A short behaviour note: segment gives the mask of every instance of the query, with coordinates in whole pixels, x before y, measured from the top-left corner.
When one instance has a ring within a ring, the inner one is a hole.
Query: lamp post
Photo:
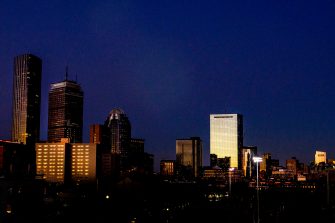
[[[262,158],[260,157],[253,157],[253,160],[256,164],[256,183],[257,187],[256,185],[257,199],[257,223],[259,223],[259,183],[258,168],[259,163],[262,162]]]
[[[232,170],[233,172],[235,168],[229,168],[229,196],[231,196],[231,176]]]

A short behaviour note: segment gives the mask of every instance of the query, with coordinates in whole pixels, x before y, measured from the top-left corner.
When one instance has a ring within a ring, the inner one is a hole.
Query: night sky
[[[269,152],[283,164],[286,159],[295,156],[301,161],[308,162],[314,159],[315,149],[326,151],[328,158],[335,158],[335,19],[335,1],[285,1],[191,1],[171,0],[135,1],[127,0],[47,1],[43,0],[31,1],[2,0],[0,4],[0,139],[10,139],[13,68],[13,57],[30,52],[43,60],[42,83],[41,140],[47,140],[47,96],[50,83],[65,80],[65,65],[69,65],[69,79],[77,79],[84,91],[84,141],[89,142],[89,124],[104,122],[109,112],[114,108],[123,108],[132,125],[132,137],[145,139],[145,150],[155,155],[155,167],[163,159],[175,159],[175,142],[176,138],[202,137],[204,147],[204,164],[209,165],[209,115],[216,113],[241,113],[244,117],[244,145],[258,145],[260,153]]]

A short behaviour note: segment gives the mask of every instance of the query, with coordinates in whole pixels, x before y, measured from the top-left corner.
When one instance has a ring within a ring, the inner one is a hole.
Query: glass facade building
[[[41,95],[41,82],[42,62],[40,58],[31,54],[24,54],[14,58],[13,90],[13,99],[12,104],[13,108],[12,112],[12,141],[32,145],[39,140],[40,132],[40,117]]]
[[[176,163],[178,170],[179,174],[186,175],[194,177],[198,177],[200,173],[200,170],[202,166],[202,140],[198,137],[192,137],[189,139],[177,139],[176,142]]]
[[[242,168],[244,176],[248,178],[253,176],[253,173],[257,170],[254,170],[253,159],[253,157],[257,155],[257,146],[244,146],[242,150]]]
[[[230,157],[230,167],[241,169],[242,167],[242,157],[243,135],[243,116],[239,114],[210,114],[210,154],[216,154],[218,158]]]
[[[62,138],[70,138],[70,142],[77,143],[82,142],[83,116],[83,92],[80,85],[73,81],[66,80],[58,83],[51,84],[49,95],[48,122],[48,142],[60,142]]]

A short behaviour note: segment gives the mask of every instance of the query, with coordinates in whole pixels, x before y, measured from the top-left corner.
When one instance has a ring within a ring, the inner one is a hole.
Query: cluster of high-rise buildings
[[[42,72],[42,60],[33,54],[24,54],[14,58],[13,89],[12,141],[0,141],[0,174],[7,176],[37,176],[49,182],[66,183],[104,182],[133,174],[148,174],[153,173],[153,155],[144,151],[144,139],[134,138],[131,134],[131,124],[125,112],[119,108],[112,109],[103,123],[90,125],[90,143],[83,143],[83,115],[84,93],[80,85],[75,81],[69,79],[67,68],[64,81],[51,84],[48,95],[48,128],[47,141],[40,141],[41,80]],[[176,160],[161,160],[160,165],[161,175],[178,177],[185,179],[193,179],[206,176],[211,177],[219,175],[224,172],[233,171],[243,177],[250,178],[254,176],[255,166],[253,159],[257,154],[257,147],[243,145],[243,116],[239,114],[210,114],[210,167],[203,167],[203,145],[200,137],[195,137],[176,139]],[[302,175],[306,169],[295,157],[286,161],[286,167],[281,169],[279,161],[271,158],[271,154],[266,153],[262,155],[263,161],[260,165],[260,169],[267,177],[273,174],[293,173]],[[327,163],[325,152],[317,151],[315,158],[315,163]]]
[[[11,140],[0,140],[0,174],[9,178],[14,177],[40,177],[48,182],[59,183],[96,183],[99,178],[107,182],[122,175],[153,172],[153,155],[144,152],[144,139],[132,138],[130,121],[122,109],[113,109],[103,124],[95,124],[90,126],[90,143],[83,143],[83,115],[84,93],[80,85],[76,81],[68,79],[68,72],[66,68],[65,80],[50,85],[48,96],[48,128],[47,141],[40,141],[41,82],[42,76],[42,60],[33,54],[25,54],[14,57],[13,86],[13,98],[12,129]]]

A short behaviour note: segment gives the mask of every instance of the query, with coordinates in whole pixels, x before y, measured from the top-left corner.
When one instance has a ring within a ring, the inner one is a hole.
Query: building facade
[[[246,177],[252,177],[254,172],[255,172],[253,162],[253,157],[257,155],[257,147],[255,146],[243,146],[242,153],[242,167],[243,175]]]
[[[13,108],[12,113],[12,141],[32,145],[39,141],[40,133],[40,117],[41,95],[41,84],[42,62],[40,58],[31,54],[24,54],[14,58],[13,88],[13,97],[12,104]]]
[[[294,176],[296,176],[299,169],[299,161],[295,158],[297,157],[293,157],[290,159],[286,160],[286,166],[287,170],[291,171],[292,172]]]
[[[40,176],[48,182],[53,183],[58,183],[62,184],[67,183],[74,183],[78,184],[85,183],[95,183],[97,178],[98,149],[97,144],[85,143],[69,143],[70,139],[61,139],[61,142],[53,143],[36,143],[36,174]]]
[[[69,176],[69,172],[70,170],[68,165],[65,165],[70,162],[69,157],[69,143],[62,141],[64,142],[52,143],[36,143],[36,174],[40,176],[48,182],[55,183],[64,183]],[[67,178],[66,176],[67,173]]]
[[[49,94],[48,121],[48,142],[60,142],[61,138],[70,138],[71,143],[78,143],[82,142],[83,116],[83,92],[80,85],[76,81],[71,81],[67,80],[57,83],[51,84]]]
[[[327,161],[326,156],[326,152],[320,151],[316,151],[315,154],[315,164],[318,165],[320,163],[326,163]]]
[[[221,158],[230,157],[230,167],[241,169],[242,167],[242,157],[243,135],[243,116],[239,114],[210,114],[210,154],[216,154],[218,159]]]
[[[178,174],[190,176],[194,177],[198,177],[200,175],[200,171],[202,166],[202,140],[198,137],[192,137],[189,139],[177,139],[176,142],[176,162]]]
[[[109,136],[108,136],[106,127],[104,125],[96,124],[92,124],[94,125],[90,125],[90,141],[88,142],[92,143],[101,144],[105,144],[109,143]]]
[[[175,161],[173,160],[161,160],[160,163],[160,175],[164,176],[168,176],[170,177],[174,176],[175,172]]]
[[[119,158],[120,167],[121,171],[126,168],[129,150],[131,139],[131,125],[128,118],[122,109],[116,108],[111,111],[105,122],[105,127],[107,127],[109,132],[109,139],[110,151],[112,155]]]
[[[88,183],[92,183],[96,181],[97,177],[97,154],[98,156],[97,144],[89,143],[75,143],[71,144],[71,178],[72,182],[79,183],[83,182]]]

